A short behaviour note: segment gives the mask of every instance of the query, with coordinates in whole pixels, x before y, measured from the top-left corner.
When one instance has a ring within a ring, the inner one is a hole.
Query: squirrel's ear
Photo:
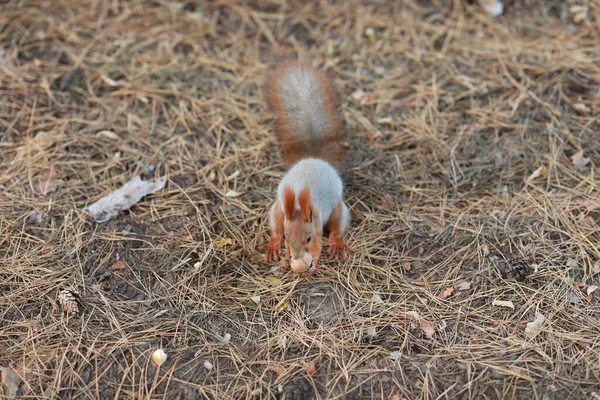
[[[293,190],[287,185],[284,189],[284,211],[286,219],[290,220],[294,219],[296,210],[295,209],[295,194]]]
[[[299,202],[301,215],[304,222],[312,222],[313,218],[313,210],[311,198],[311,191],[309,186],[301,191],[298,198]]]

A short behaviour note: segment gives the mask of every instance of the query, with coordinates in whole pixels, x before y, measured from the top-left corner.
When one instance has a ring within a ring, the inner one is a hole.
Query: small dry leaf
[[[168,357],[166,353],[165,353],[163,349],[156,349],[152,354],[152,360],[155,365],[159,367],[166,361]]]
[[[419,324],[425,335],[428,339],[432,339],[433,335],[435,331],[435,326],[430,322],[425,320],[415,311],[410,311],[405,313],[406,316],[409,316],[415,319]]]
[[[505,219],[507,214],[506,213],[505,211],[497,209],[494,209],[491,213],[492,216],[503,220],[504,219]]]
[[[7,389],[9,397],[14,397],[16,396],[21,382],[21,378],[12,368],[8,367],[0,367],[0,373],[2,377],[2,382]]]
[[[586,292],[588,296],[590,295],[597,290],[598,290],[599,287],[595,285],[590,285],[589,287],[588,285]]]
[[[597,261],[592,267],[592,272],[596,274],[599,273],[600,273],[600,261]]]
[[[46,180],[40,183],[40,193],[45,196],[50,193],[55,192],[62,183],[62,181],[58,180]]]
[[[261,297],[259,296],[252,296],[251,299],[255,304],[259,304],[261,300]]]
[[[277,376],[280,376],[285,373],[286,369],[280,364],[274,364],[267,367],[267,370],[270,370],[274,372]]]
[[[379,138],[383,137],[383,133],[379,130],[377,130],[370,135],[369,136],[369,140],[372,141],[377,140]]]
[[[465,281],[458,283],[457,288],[457,290],[461,291],[465,291],[470,289],[471,287],[471,282]]]
[[[205,369],[207,369],[209,371],[213,369],[213,365],[209,360],[205,360],[203,366],[204,364]]]
[[[578,295],[578,294],[571,290],[568,290],[565,295],[568,301],[573,304],[582,304],[583,302],[579,296]]]
[[[96,133],[96,136],[110,138],[108,139],[115,140],[119,140],[119,137],[115,132],[107,130],[103,130]]]
[[[588,200],[581,198],[577,198],[579,199],[575,199],[580,206],[588,211],[594,211],[600,209],[600,202],[589,199]]]
[[[525,334],[526,334],[532,337],[536,336],[540,331],[541,326],[542,326],[546,319],[544,315],[540,312],[536,312],[536,315],[534,321],[527,323],[525,330]]]
[[[114,270],[122,270],[126,268],[127,266],[127,265],[123,260],[119,261],[114,264],[113,264],[111,268]]]
[[[389,117],[383,117],[378,119],[377,122],[378,123],[383,125],[386,124],[390,125],[394,122],[392,118],[388,116]]]
[[[483,254],[487,256],[490,253],[489,246],[488,244],[484,244],[482,248],[483,252]]]
[[[79,313],[81,302],[79,294],[73,291],[66,289],[61,289],[58,295],[58,304],[60,308],[65,314],[70,315],[75,315]]]
[[[283,285],[283,281],[277,278],[270,276],[269,276],[265,278],[270,284],[275,285]]]
[[[222,339],[223,343],[228,344],[230,343],[231,339],[231,335],[230,333],[226,333],[224,334]]]
[[[287,346],[287,337],[284,335],[279,335],[277,339],[278,345],[280,348],[284,348],[284,350]]]
[[[574,268],[578,266],[578,262],[576,260],[572,259],[568,259],[566,263],[567,266],[570,267]]]
[[[386,196],[380,203],[379,201],[379,207],[380,207],[385,210],[390,210],[394,209],[395,205],[394,199],[391,197]]]
[[[373,303],[378,304],[384,303],[383,302],[383,300],[379,294],[373,294],[372,299]]]
[[[275,308],[276,313],[279,313],[289,306],[289,302],[287,301],[283,301],[276,305]]]
[[[101,78],[105,83],[112,87],[123,86],[121,85],[125,85],[128,83],[126,81],[120,80],[116,81],[110,78],[105,75],[102,75]]]
[[[366,94],[363,89],[359,89],[354,92],[351,95],[353,99],[360,101],[362,99],[366,96]]]
[[[238,176],[242,173],[238,170],[232,173],[232,174],[225,178],[226,181],[229,181],[234,179],[238,177]]]
[[[225,246],[230,245],[233,243],[233,240],[229,238],[222,238],[217,241],[215,245],[216,248],[221,248]]]
[[[401,400],[401,397],[399,393],[394,393],[390,398],[390,400]]]
[[[587,12],[587,7],[582,5],[572,5],[569,9],[570,13],[575,14],[583,12]]]
[[[78,179],[70,178],[71,179],[67,180],[66,185],[69,187],[76,187],[81,185],[82,183],[82,181]]]
[[[377,336],[377,330],[375,326],[368,327],[366,333],[369,338],[376,338]]]
[[[528,183],[533,180],[541,176],[545,176],[547,172],[547,169],[545,165],[542,165],[537,169],[526,179],[526,183]]]
[[[449,287],[444,290],[444,291],[439,294],[438,295],[437,297],[442,300],[447,298],[447,297],[451,295],[454,289],[451,287]]]
[[[493,300],[492,305],[496,306],[507,307],[513,309],[514,309],[514,305],[512,301]]]
[[[390,353],[387,357],[388,359],[393,360],[397,360],[400,356],[400,351],[392,351],[394,352],[390,352]]]
[[[588,16],[587,12],[581,12],[579,13],[574,15],[572,19],[574,23],[579,24],[584,21],[587,17]],[[576,104],[580,104],[582,103],[578,103]]]
[[[428,339],[432,339],[435,331],[435,326],[431,323],[430,322],[420,318],[419,323],[421,327],[421,328],[425,334],[425,335]]]
[[[584,167],[590,162],[590,158],[584,157],[584,151],[580,151],[578,152],[572,156],[572,162],[575,168],[580,169]]]
[[[312,376],[316,375],[317,371],[316,367],[314,362],[309,362],[306,368],[306,372],[310,375]]]
[[[573,106],[573,108],[577,111],[584,113],[586,113],[590,111],[589,107],[586,104],[582,103],[574,103]],[[582,15],[583,16],[582,20],[585,19],[586,15],[587,14],[582,14]],[[581,14],[579,14],[575,16],[574,19],[579,16],[580,16]],[[573,21],[577,23],[581,21]]]
[[[250,396],[258,396],[262,394],[262,389],[260,388],[256,388],[258,389],[254,389],[250,394]]]
[[[45,196],[50,193],[55,192],[58,188],[64,181],[60,180],[52,179],[54,175],[54,170],[51,169],[45,173],[43,178],[39,181],[38,192]]]
[[[114,217],[121,211],[127,210],[140,201],[146,195],[157,192],[163,188],[166,182],[166,177],[154,182],[141,181],[140,176],[136,176],[120,188],[100,199],[88,207],[87,209],[93,218],[95,222],[101,223],[105,222]]]
[[[229,190],[225,195],[226,197],[235,198],[241,196],[243,193],[238,192],[233,190]]]
[[[28,216],[28,222],[34,224],[38,224],[42,222],[43,218],[43,214],[37,211],[32,211]]]

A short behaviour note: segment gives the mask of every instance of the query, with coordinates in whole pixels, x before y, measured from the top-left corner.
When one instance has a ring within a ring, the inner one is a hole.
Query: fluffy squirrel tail
[[[323,159],[332,165],[341,173],[345,168],[348,156],[348,152],[344,142],[346,138],[345,128],[339,114],[340,99],[334,86],[333,77],[330,73],[317,69],[306,63],[295,62],[285,64],[275,69],[268,77],[265,89],[265,97],[268,108],[276,116],[275,127],[275,133],[279,147],[281,158],[288,168],[302,159],[311,157]]]

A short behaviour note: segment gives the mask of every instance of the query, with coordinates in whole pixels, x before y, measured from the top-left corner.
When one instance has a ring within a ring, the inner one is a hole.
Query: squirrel
[[[276,198],[269,211],[270,240],[264,247],[267,261],[278,260],[283,242],[286,252],[285,260],[290,264],[293,273],[309,278],[316,270],[322,249],[323,227],[329,230],[329,254],[335,259],[345,259],[350,248],[344,243],[344,235],[352,218],[343,197],[344,187],[341,176],[346,166],[348,154],[344,141],[346,137],[345,128],[339,114],[340,100],[337,92],[333,85],[333,76],[328,71],[317,69],[306,63],[297,61],[286,63],[272,71],[264,88],[264,95],[267,108],[275,115],[275,136],[281,158],[285,165],[287,172],[278,185]]]

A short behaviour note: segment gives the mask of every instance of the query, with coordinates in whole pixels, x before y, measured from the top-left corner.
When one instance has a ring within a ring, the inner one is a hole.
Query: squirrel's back
[[[347,150],[343,142],[346,138],[345,130],[339,114],[339,99],[333,83],[333,78],[329,73],[315,68],[305,63],[296,62],[286,64],[276,69],[270,74],[265,90],[266,103],[276,117],[275,130],[282,159],[288,168],[304,158],[317,158],[327,161],[339,171],[343,171],[347,158]]]

